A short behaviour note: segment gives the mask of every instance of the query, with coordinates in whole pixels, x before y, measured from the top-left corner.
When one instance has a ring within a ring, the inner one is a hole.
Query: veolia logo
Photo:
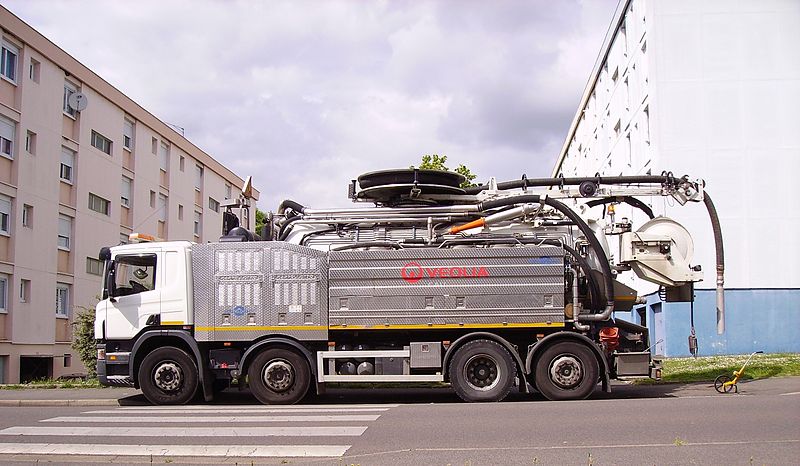
[[[402,267],[401,272],[402,279],[411,284],[419,282],[423,277],[434,278],[465,278],[488,277],[489,273],[487,268],[483,266],[475,267],[422,267],[418,262],[409,262]]]
[[[410,262],[405,264],[401,270],[401,275],[404,280],[412,284],[417,282],[423,278],[423,269],[418,263],[414,262]]]

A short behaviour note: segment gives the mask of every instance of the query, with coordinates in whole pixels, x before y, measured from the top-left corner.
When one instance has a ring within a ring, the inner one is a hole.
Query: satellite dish
[[[88,104],[88,100],[85,94],[81,93],[72,93],[68,98],[67,102],[69,107],[73,110],[78,112],[82,111],[86,108]]]
[[[656,217],[643,224],[637,231],[638,234],[648,234],[667,237],[671,239],[674,245],[673,247],[678,250],[687,263],[691,263],[693,257],[694,247],[692,238],[688,230],[672,219],[665,217]]]

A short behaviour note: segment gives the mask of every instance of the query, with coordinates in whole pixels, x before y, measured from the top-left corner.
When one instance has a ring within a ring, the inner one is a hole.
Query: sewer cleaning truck
[[[610,390],[610,379],[662,376],[647,328],[615,317],[614,311],[629,311],[644,299],[617,278],[626,272],[660,286],[665,300],[692,301],[694,283],[702,279],[703,271],[692,263],[693,245],[691,234],[673,219],[654,215],[646,201],[665,196],[680,205],[704,203],[710,215],[717,251],[718,313],[722,308],[722,242],[716,212],[702,180],[664,175],[522,179],[463,188],[464,177],[456,173],[417,169],[368,172],[348,185],[352,208],[314,209],[288,199],[267,215],[266,226],[257,234],[240,225],[236,211],[246,212],[252,200],[245,193],[224,203],[222,237],[216,242],[201,244],[184,241],[148,241],[102,248],[99,257],[105,263],[102,298],[96,307],[97,368],[101,385],[138,387],[152,404],[184,404],[198,396],[208,400],[228,386],[246,387],[264,404],[292,404],[309,394],[323,393],[327,384],[427,382],[449,383],[461,399],[471,402],[503,400],[512,390],[540,393],[549,400],[585,399],[596,389]],[[622,203],[641,213],[626,219],[612,213]],[[636,227],[631,219],[637,216],[646,221]]]

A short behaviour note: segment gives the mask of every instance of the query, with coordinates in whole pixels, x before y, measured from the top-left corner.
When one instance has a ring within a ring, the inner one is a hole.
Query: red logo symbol
[[[418,262],[409,262],[402,267],[401,272],[402,278],[407,282],[412,284],[416,283],[426,276],[429,278],[466,278],[489,277],[488,269],[484,266],[470,267],[429,267],[423,268]]]
[[[418,263],[414,262],[410,262],[405,264],[401,270],[401,275],[404,280],[412,284],[417,282],[423,278],[423,269]]]

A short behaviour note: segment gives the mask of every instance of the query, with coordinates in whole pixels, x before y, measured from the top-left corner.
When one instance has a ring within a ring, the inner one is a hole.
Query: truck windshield
[[[114,285],[113,296],[124,296],[136,294],[155,289],[156,261],[156,254],[139,254],[141,255],[117,256],[114,261]]]

